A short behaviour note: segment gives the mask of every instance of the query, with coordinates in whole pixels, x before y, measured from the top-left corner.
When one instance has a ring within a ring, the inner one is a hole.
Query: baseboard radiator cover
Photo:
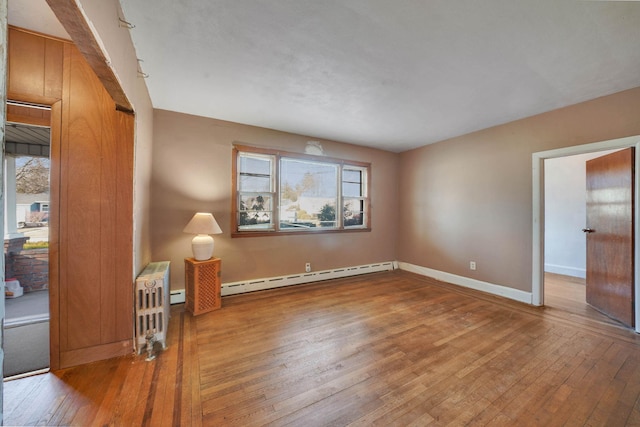
[[[226,296],[243,293],[289,286],[352,276],[360,275],[377,272],[397,270],[397,262],[391,261],[378,263],[333,269],[306,273],[294,274],[283,276],[226,283],[223,283],[221,289],[222,296]]]
[[[161,343],[163,348],[166,348],[166,337],[170,312],[170,302],[169,261],[162,261],[149,263],[136,279],[135,298],[135,313],[136,317],[135,334],[136,351],[140,354],[146,345],[148,334],[153,334],[155,341]]]
[[[185,289],[178,289],[180,290],[171,291],[170,296],[170,304],[174,304],[185,303],[186,301],[186,293]]]

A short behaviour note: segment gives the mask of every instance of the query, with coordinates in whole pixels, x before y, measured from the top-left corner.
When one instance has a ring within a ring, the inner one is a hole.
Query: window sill
[[[230,234],[232,238],[261,237],[269,236],[273,237],[278,236],[303,235],[309,235],[337,233],[348,233],[367,232],[371,232],[371,228],[356,228],[352,229],[343,229],[321,230],[321,229],[310,231],[254,231],[234,232]]]

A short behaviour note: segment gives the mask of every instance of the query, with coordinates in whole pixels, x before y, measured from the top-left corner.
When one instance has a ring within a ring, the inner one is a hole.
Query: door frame
[[[60,335],[59,331],[60,315],[59,267],[60,253],[59,247],[60,219],[60,156],[62,121],[62,101],[41,97],[26,97],[10,95],[5,100],[5,105],[11,101],[28,105],[38,105],[50,107],[51,115],[49,126],[50,130],[50,167],[49,234],[49,281],[48,285],[49,299],[49,366],[51,370],[59,368],[60,352]],[[11,121],[29,125],[29,120],[22,120],[11,116]],[[4,119],[5,124],[9,119],[8,115]]]
[[[640,135],[569,147],[533,153],[532,158],[533,213],[532,218],[532,242],[533,246],[532,259],[532,304],[536,306],[544,306],[544,199],[544,160],[547,159],[608,150],[635,147],[636,151],[634,161],[635,166],[634,187],[634,287],[635,332],[640,334],[640,235],[639,231],[640,213]]]

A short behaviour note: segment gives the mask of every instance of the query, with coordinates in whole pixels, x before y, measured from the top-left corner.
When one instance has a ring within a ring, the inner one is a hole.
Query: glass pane
[[[239,164],[239,175],[238,190],[248,192],[273,192],[273,156],[253,154],[241,154]]]
[[[344,197],[359,197],[363,196],[363,189],[362,185],[363,181],[363,171],[345,168],[344,167],[342,175],[342,189]]]
[[[353,183],[343,182],[343,196],[346,197],[358,197],[362,196],[361,187],[362,186],[358,183]]]
[[[345,200],[343,209],[344,223],[344,227],[355,226],[364,226],[364,200]]]
[[[296,230],[313,229],[319,227],[336,227],[336,213],[338,186],[338,165],[334,164],[283,158],[280,164],[280,227],[285,230],[289,229]]]
[[[240,202],[239,211],[272,211],[272,194],[240,194]]]
[[[267,175],[271,175],[272,170],[271,166],[272,156],[262,156],[256,155],[240,154],[240,173],[247,173]]]
[[[318,222],[320,227],[336,227],[337,223],[336,220],[336,203],[325,203],[320,209],[317,214]]]
[[[272,208],[272,202],[273,198],[272,194],[239,194],[239,200],[238,227],[240,230],[255,229],[268,229],[273,228],[272,219],[273,215]]]
[[[272,223],[271,218],[272,216],[270,211],[244,211],[239,213],[239,219],[238,223],[241,229],[244,226],[253,226],[251,228],[272,228]]]
[[[302,197],[327,197],[332,198],[337,196],[337,176],[338,166],[334,164],[313,162],[283,158],[281,161],[281,183],[283,187],[288,186],[295,190],[297,196]]]
[[[271,183],[272,181],[270,176],[264,177],[263,176],[245,175],[241,174],[239,178],[239,183],[238,187],[239,191],[252,192],[272,192]]]
[[[345,169],[343,171],[343,182],[361,183],[362,181],[362,171],[359,170]]]

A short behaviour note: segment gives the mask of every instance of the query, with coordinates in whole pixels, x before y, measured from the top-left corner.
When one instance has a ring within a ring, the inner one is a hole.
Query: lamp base
[[[203,234],[199,234],[194,237],[192,241],[192,248],[194,259],[198,261],[203,261],[211,259],[213,253],[214,243],[214,239],[209,235]]]

